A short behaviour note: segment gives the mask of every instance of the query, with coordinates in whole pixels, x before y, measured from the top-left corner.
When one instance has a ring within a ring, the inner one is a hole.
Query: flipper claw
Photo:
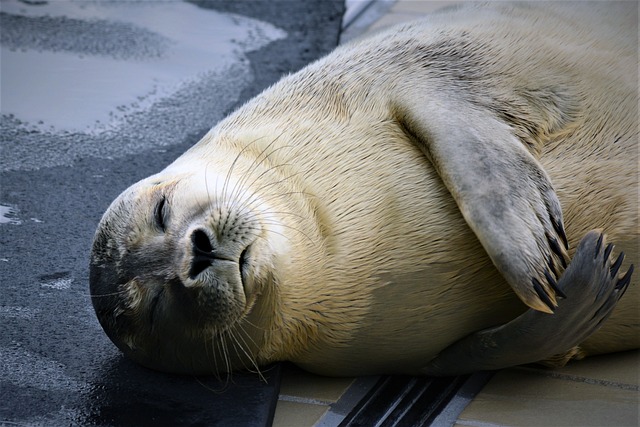
[[[563,226],[561,221],[559,221],[554,217],[552,217],[551,220],[553,227],[556,232],[560,237],[564,245],[566,250],[570,249],[569,248],[568,240]]]
[[[549,296],[542,286],[540,282],[534,277],[532,280],[533,287],[536,293],[540,299],[549,309],[551,313],[553,313],[555,306]]]
[[[597,241],[594,255],[594,259],[597,258],[600,252],[602,245],[604,237],[604,235],[603,233],[599,233],[599,236]]]
[[[564,254],[563,250],[560,247],[557,240],[553,237],[551,236],[547,236],[551,250],[557,255],[561,262],[563,268],[567,268],[567,263]]]
[[[620,291],[619,299],[620,298],[621,298],[630,283],[630,281],[632,274],[634,270],[634,266],[632,263],[624,276],[620,279],[616,285],[615,289],[619,291]]]
[[[610,269],[611,275],[612,278],[616,277],[620,268],[621,265],[625,257],[624,252],[621,252],[616,260]]]
[[[609,258],[614,246],[612,243],[609,243],[606,248],[605,250],[603,262],[606,263]]]
[[[544,275],[545,273],[545,277],[557,296],[564,299],[566,296],[558,286],[556,281],[554,277],[550,274],[548,270],[545,270]]]

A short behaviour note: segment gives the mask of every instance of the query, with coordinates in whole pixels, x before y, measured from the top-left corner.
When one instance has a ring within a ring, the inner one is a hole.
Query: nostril
[[[208,235],[201,229],[196,229],[192,234],[191,238],[194,251],[195,254],[205,252],[203,253],[208,253],[212,252],[213,248],[209,239]]]
[[[214,257],[212,253],[213,249],[207,233],[200,229],[196,229],[191,236],[192,247],[193,255],[192,253],[191,267],[189,273],[190,279],[195,279],[196,277],[210,266]]]

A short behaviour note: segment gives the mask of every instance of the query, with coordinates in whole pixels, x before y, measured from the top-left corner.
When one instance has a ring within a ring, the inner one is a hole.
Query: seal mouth
[[[239,267],[241,283],[246,296],[248,294],[248,290],[249,282],[248,277],[249,273],[249,269],[248,252],[251,246],[250,244],[241,252],[239,260]]]

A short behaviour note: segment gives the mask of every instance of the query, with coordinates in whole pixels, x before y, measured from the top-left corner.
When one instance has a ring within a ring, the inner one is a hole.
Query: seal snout
[[[191,263],[189,271],[189,278],[193,280],[204,271],[211,266],[216,261],[228,261],[238,263],[241,271],[245,260],[246,247],[238,258],[234,257],[226,252],[215,247],[206,231],[202,229],[195,229],[191,234],[191,250],[192,254]]]

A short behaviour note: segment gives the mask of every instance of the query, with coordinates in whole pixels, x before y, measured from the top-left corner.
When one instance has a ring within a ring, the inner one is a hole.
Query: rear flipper
[[[619,279],[618,272],[625,254],[620,254],[612,265],[610,258],[613,244],[605,245],[603,233],[591,230],[581,241],[572,261],[557,284],[557,288],[565,295],[552,315],[531,309],[507,324],[477,332],[458,341],[445,349],[422,370],[424,374],[437,376],[456,375],[481,370],[494,370],[527,363],[537,362],[568,351],[583,341],[597,330],[609,316],[629,285],[633,266]]]

